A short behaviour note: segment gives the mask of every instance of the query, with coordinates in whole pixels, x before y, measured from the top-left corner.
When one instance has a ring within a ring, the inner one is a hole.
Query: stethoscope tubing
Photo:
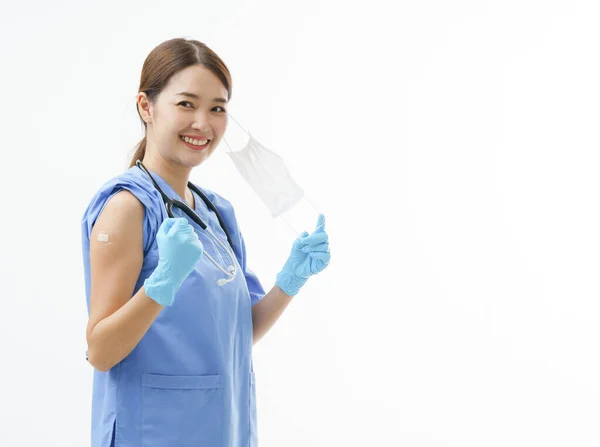
[[[227,238],[229,244],[228,248],[219,238],[186,203],[169,198],[161,189],[153,177],[140,160],[137,160],[135,165],[148,175],[154,186],[161,196],[166,208],[167,214],[170,218],[174,218],[173,207],[178,208],[187,216],[209,234],[213,240],[217,242],[229,256],[231,260],[231,264],[227,270],[217,263],[209,254],[204,252],[208,259],[222,272],[227,275],[228,279],[219,280],[217,284],[222,285],[233,280],[238,272],[235,266],[235,249],[229,232],[222,217],[217,209],[214,205],[202,191],[190,182],[188,182],[188,187],[199,196],[210,210],[214,212]]]

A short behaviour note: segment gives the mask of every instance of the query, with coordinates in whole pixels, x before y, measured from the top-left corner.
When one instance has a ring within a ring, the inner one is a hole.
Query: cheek
[[[221,139],[225,132],[227,127],[227,120],[223,120],[222,122],[217,122],[213,127],[213,128],[219,139]]]
[[[177,114],[172,117],[171,126],[173,131],[177,133],[182,131],[187,130],[192,126],[193,122],[189,117],[184,114]]]

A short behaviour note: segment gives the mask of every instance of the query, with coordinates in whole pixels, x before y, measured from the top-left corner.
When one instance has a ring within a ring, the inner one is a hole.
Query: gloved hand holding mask
[[[294,241],[290,255],[276,279],[276,283],[288,296],[295,296],[306,282],[310,276],[314,275],[322,271],[329,265],[330,259],[330,254],[328,236],[325,230],[325,216],[320,214],[315,231],[311,234],[304,232]]]
[[[291,177],[290,173],[281,157],[268,149],[242,128],[248,136],[248,141],[242,150],[234,152],[229,146],[229,155],[242,176],[269,209],[273,217],[281,216],[286,223],[296,232],[293,226],[289,224],[282,214],[294,208],[303,197],[312,205],[305,196],[303,191]],[[311,235],[304,231],[294,242],[288,259],[283,268],[276,278],[276,283],[288,296],[295,296],[306,282],[309,277],[324,270],[329,263],[330,259],[328,236],[325,230],[325,217],[320,213],[316,230]],[[237,121],[229,115],[238,125]]]

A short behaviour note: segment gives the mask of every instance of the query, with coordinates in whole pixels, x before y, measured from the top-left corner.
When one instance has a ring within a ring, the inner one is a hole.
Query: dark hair
[[[192,65],[201,64],[214,73],[223,84],[228,93],[228,99],[230,99],[232,87],[230,72],[218,55],[204,44],[196,40],[189,40],[182,38],[175,38],[164,42],[153,49],[148,55],[143,65],[138,93],[145,92],[150,102],[154,101],[167,84],[171,77],[182,70]],[[146,150],[146,135],[136,146],[135,152],[129,166],[134,167],[137,160],[142,160]],[[136,102],[136,109],[141,120],[141,115]],[[145,129],[147,128],[146,122],[142,118],[142,123]]]

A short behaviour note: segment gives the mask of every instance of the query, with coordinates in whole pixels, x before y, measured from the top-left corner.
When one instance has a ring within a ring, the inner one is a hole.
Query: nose
[[[210,130],[210,121],[209,116],[206,112],[202,111],[197,111],[194,117],[194,121],[191,128],[201,131],[199,132],[206,132]]]

